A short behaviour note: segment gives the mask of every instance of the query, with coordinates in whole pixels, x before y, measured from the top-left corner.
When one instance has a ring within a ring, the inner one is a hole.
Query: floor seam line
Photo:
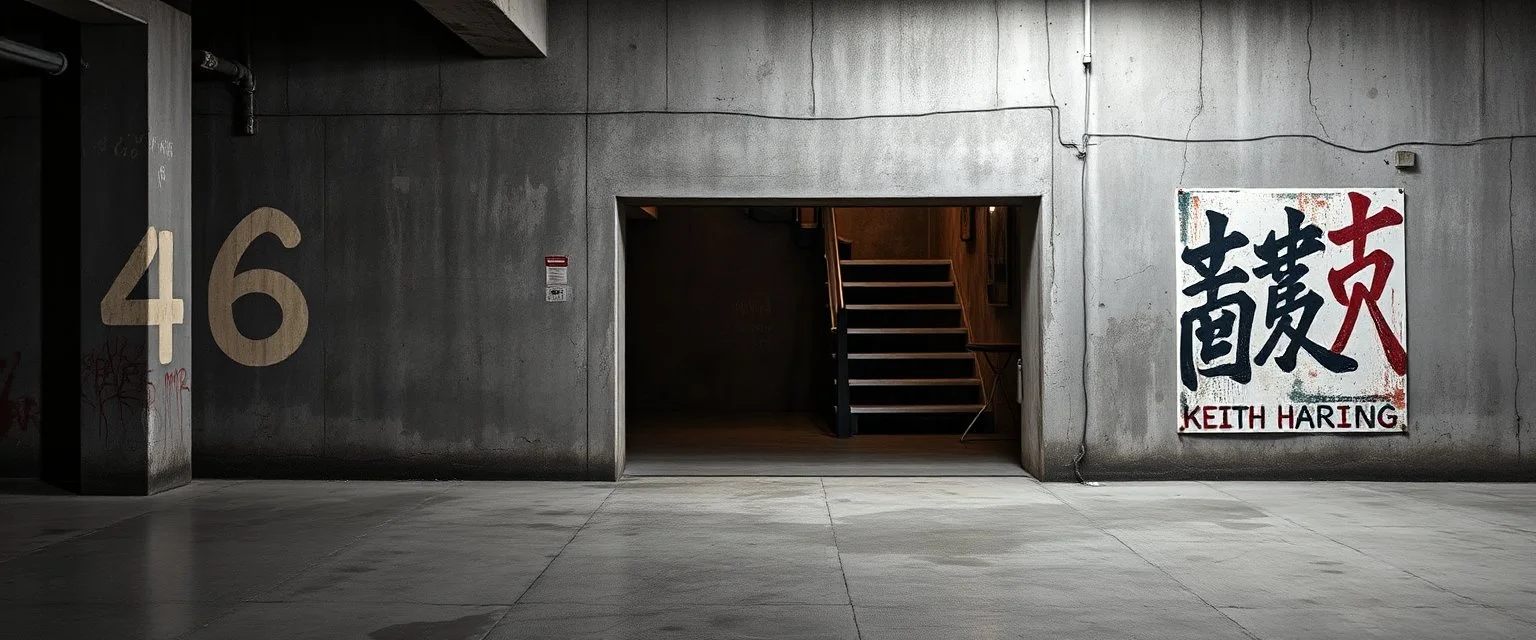
[[[1259,636],[1233,618],[1220,608],[1210,602],[1161,566],[1153,562],[1120,538],[1103,527],[1098,521],[1063,499],[1042,482],[1043,487],[1060,502],[1080,515],[1102,533],[1115,541],[1138,558],[1161,573],[1176,584],[1182,589],[1241,630],[1252,640],[1260,640]]]
[[[45,544],[10,558],[0,559],[0,565],[35,554],[56,545],[87,537],[111,527],[144,517],[152,513],[154,509],[150,508],[142,512],[116,520],[98,527],[69,536],[56,541]]]
[[[817,477],[821,491],[824,505],[828,516],[829,526],[833,540],[834,549],[838,562],[845,589],[845,593],[848,598],[850,610],[855,627],[856,637],[862,640],[862,632],[858,621],[857,610],[853,600],[846,570],[842,557],[841,549],[837,537],[835,521],[830,508],[830,502],[826,490],[824,478]]]
[[[324,561],[353,546],[372,532],[391,523],[409,513],[418,509],[429,501],[447,492],[456,486],[462,486],[462,482],[452,482],[447,486],[424,497],[420,500],[396,514],[372,526],[368,527],[352,538],[301,567],[272,586],[248,597],[240,599],[202,624],[194,627],[175,637],[178,639],[185,638],[196,632],[207,628],[242,608],[258,601],[261,596],[274,592]]]
[[[1411,576],[1427,584],[1436,589],[1462,599],[1470,603],[1486,607],[1497,608],[1440,585],[1408,569],[1399,566],[1387,560],[1361,550],[1324,533],[1315,530],[1285,516],[1269,512],[1250,502],[1201,480],[1201,483],[1214,490],[1253,507],[1265,513],[1273,516],[1361,555],[1381,563],[1386,566]]]
[[[1500,523],[1482,518],[1474,511],[1464,508],[1458,504],[1448,504],[1440,503],[1438,507],[1449,511],[1453,511],[1468,519],[1482,523],[1490,527],[1498,527],[1509,528],[1527,532],[1531,532],[1515,526]],[[1388,497],[1397,497],[1400,495],[1384,491],[1367,484],[1360,484],[1358,488]]]
[[[549,560],[539,573],[529,584],[511,603],[499,618],[478,639],[482,640],[499,627],[506,617],[516,605],[520,604],[547,572],[554,562],[558,560],[576,537],[589,526],[596,516],[617,491],[619,487],[615,484],[599,504],[582,524]]]

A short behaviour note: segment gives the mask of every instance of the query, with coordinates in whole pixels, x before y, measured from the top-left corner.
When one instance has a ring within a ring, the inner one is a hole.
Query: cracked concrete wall
[[[399,0],[365,10],[265,2],[250,17],[198,6],[198,38],[213,50],[238,46],[249,23],[263,133],[254,139],[230,139],[222,88],[200,86],[195,202],[202,222],[196,261],[202,271],[233,224],[256,206],[277,206],[292,215],[306,235],[297,250],[258,242],[242,265],[273,267],[293,277],[310,299],[311,331],[292,359],[260,370],[233,364],[205,339],[196,348],[206,384],[197,390],[195,461],[197,474],[604,478],[623,468],[622,246],[615,198],[857,198],[1043,196],[1031,271],[1040,278],[1038,323],[1026,323],[1039,390],[1028,393],[1042,450],[1024,457],[1045,478],[1071,479],[1086,416],[1089,477],[1391,477],[1531,475],[1514,422],[1516,398],[1527,416],[1532,363],[1531,312],[1536,301],[1514,284],[1535,274],[1531,257],[1508,249],[1530,240],[1533,142],[1501,140],[1461,147],[1419,146],[1423,170],[1399,174],[1377,153],[1357,153],[1303,136],[1239,143],[1182,140],[1309,134],[1348,148],[1536,133],[1536,99],[1524,80],[1534,51],[1531,9],[1513,0],[1457,8],[1436,2],[1362,2],[1339,6],[1208,0],[1096,2],[1091,151],[1085,164],[1071,147],[1084,135],[1081,3],[1037,0],[776,1],[610,0],[552,3],[547,60],[473,60],[415,4]],[[1180,439],[1175,432],[1172,224],[1175,189],[1179,186],[1403,186],[1408,191],[1414,430],[1398,438]],[[572,303],[551,306],[538,297],[544,254],[571,255]],[[236,304],[243,331],[259,336],[278,322],[274,306],[249,298]]]
[[[1094,132],[1162,138],[1098,137],[1088,161],[1089,297],[1088,475],[1098,477],[1443,478],[1450,479],[1536,477],[1519,418],[1530,414],[1532,369],[1529,335],[1536,306],[1525,282],[1535,275],[1528,250],[1533,209],[1531,135],[1536,134],[1536,90],[1527,80],[1536,51],[1536,11],[1527,3],[1352,2],[1277,3],[1219,0],[1155,3],[1101,0],[1095,3]],[[1171,207],[1176,187],[1402,187],[1406,192],[1411,427],[1408,434],[1377,437],[1305,436],[1261,439],[1178,436],[1171,420],[1177,410]],[[1048,433],[1047,462],[1056,477],[1069,473],[1078,438]],[[1404,172],[1389,166],[1390,144],[1419,153],[1419,170]],[[1289,136],[1252,142],[1179,141]]]

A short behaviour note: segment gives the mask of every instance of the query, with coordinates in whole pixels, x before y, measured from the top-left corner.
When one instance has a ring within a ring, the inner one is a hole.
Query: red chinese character
[[[1336,245],[1352,244],[1353,261],[1341,269],[1329,270],[1328,281],[1335,299],[1347,307],[1346,315],[1332,348],[1333,353],[1342,353],[1351,337],[1362,306],[1369,309],[1388,361],[1393,370],[1400,375],[1406,374],[1406,352],[1388,324],[1379,306],[1379,299],[1383,293],[1394,262],[1390,255],[1379,249],[1366,253],[1367,236],[1374,231],[1404,223],[1402,215],[1391,207],[1383,207],[1377,214],[1367,216],[1372,200],[1363,194],[1352,192],[1348,194],[1351,203],[1353,221],[1345,227],[1327,233],[1328,239]],[[1352,278],[1368,268],[1372,269],[1369,287],[1363,282],[1356,282],[1347,292],[1345,287]]]

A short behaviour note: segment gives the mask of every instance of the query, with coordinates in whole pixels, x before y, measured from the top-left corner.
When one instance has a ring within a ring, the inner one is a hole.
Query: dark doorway
[[[988,303],[989,271],[999,267],[987,259],[986,218],[967,220],[975,207],[814,207],[795,204],[769,206],[723,205],[630,206],[624,208],[626,470],[629,475],[1020,475],[1018,412],[1012,366],[989,394],[982,384],[994,382],[979,354],[966,353],[967,341],[1019,340],[1019,305]],[[829,268],[898,282],[851,283],[853,308],[871,323],[945,325],[942,335],[911,336],[918,343],[880,328],[862,332],[854,347],[862,359],[848,378],[860,386],[853,396],[863,414],[856,436],[839,428],[837,309],[841,309],[840,284],[829,279]],[[935,282],[899,282],[906,271],[943,273]],[[849,265],[832,262],[828,220],[836,220],[837,252]],[[913,306],[891,296],[921,296]],[[985,396],[993,400],[972,426]],[[966,442],[959,437],[968,426],[974,428]]]

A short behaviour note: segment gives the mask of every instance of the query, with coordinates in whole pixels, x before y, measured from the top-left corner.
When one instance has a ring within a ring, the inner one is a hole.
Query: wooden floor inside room
[[[626,476],[1028,476],[1018,462],[1018,440],[1000,440],[991,434],[972,435],[963,444],[957,434],[929,435],[862,435],[838,440],[829,431],[826,418],[812,414],[699,415],[651,414],[628,417]]]

